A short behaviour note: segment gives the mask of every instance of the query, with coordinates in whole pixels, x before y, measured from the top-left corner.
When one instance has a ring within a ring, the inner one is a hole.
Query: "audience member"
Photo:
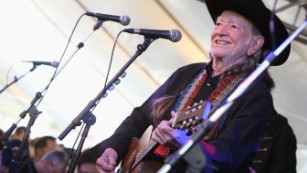
[[[1,159],[0,173],[6,173],[10,170],[9,169],[11,162],[18,152],[19,151],[19,147],[21,143],[21,141],[19,140],[9,140],[5,146],[4,144],[1,154]]]
[[[41,160],[45,154],[55,150],[57,150],[59,149],[58,145],[56,141],[56,138],[51,136],[44,136],[37,139],[35,139],[34,146],[34,151],[35,155],[34,157],[34,161],[37,162]]]
[[[97,158],[93,156],[93,155],[89,149],[85,149],[81,154],[81,155],[78,162],[78,173],[98,173],[97,169],[96,168],[96,162]]]
[[[46,154],[41,160],[41,161],[35,163],[35,166],[37,173],[65,173],[66,171],[66,165],[65,165],[68,158],[68,155],[63,151],[55,150]]]
[[[10,139],[13,140],[18,140],[22,141],[25,134],[26,128],[27,127],[21,126],[19,127],[17,127],[14,132],[11,136]],[[29,139],[30,141],[30,138]]]

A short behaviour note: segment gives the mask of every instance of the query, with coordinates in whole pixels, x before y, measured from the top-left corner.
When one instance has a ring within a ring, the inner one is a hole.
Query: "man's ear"
[[[262,36],[255,36],[252,42],[251,46],[247,52],[247,55],[250,56],[254,54],[263,46],[264,42],[264,37]]]

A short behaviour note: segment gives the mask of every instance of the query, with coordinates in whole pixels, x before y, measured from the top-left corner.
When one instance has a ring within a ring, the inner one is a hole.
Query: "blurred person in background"
[[[78,161],[78,173],[98,173],[97,169],[96,168],[96,163],[97,157],[94,157],[94,156],[89,149],[84,149],[86,150],[83,150]]]
[[[27,127],[21,126],[19,128],[18,126],[10,137],[11,140],[18,140],[22,141],[25,134],[26,128]],[[29,140],[28,138],[29,142],[31,140],[29,136]]]
[[[43,156],[49,152],[56,150],[59,150],[59,146],[58,145],[55,137],[51,136],[44,136],[42,137],[37,137],[39,138],[35,139],[34,146],[34,161],[36,162],[40,161],[43,157]]]
[[[65,173],[67,172],[66,167],[66,162],[68,158],[68,157],[67,153],[63,151],[55,150],[56,151],[52,151],[45,154],[41,160],[35,163],[35,168],[37,172],[38,173]]]

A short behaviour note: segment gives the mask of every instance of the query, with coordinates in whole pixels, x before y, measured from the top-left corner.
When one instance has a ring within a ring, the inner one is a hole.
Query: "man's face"
[[[57,141],[49,140],[47,141],[47,145],[44,150],[45,154],[52,151],[57,150],[59,150],[59,145],[55,142]]]
[[[51,160],[45,160],[47,161],[43,161],[37,162],[35,164],[35,168],[38,173],[64,173],[62,172],[66,173],[67,172],[65,168],[65,163],[61,163],[53,164]]]
[[[215,57],[219,57],[224,59],[230,61],[240,58],[244,58],[250,54],[250,50],[253,43],[256,37],[252,34],[252,24],[245,18],[239,14],[235,12],[231,11],[224,11],[218,19],[217,18],[216,24],[211,35],[211,55]]]

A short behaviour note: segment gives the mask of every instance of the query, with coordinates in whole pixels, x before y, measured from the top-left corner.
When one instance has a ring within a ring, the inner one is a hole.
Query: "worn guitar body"
[[[131,141],[130,146],[126,155],[122,162],[121,168],[117,171],[120,173],[154,173],[158,172],[160,168],[165,164],[157,161],[148,160],[144,160],[145,156],[156,147],[158,143],[152,140],[151,139],[151,135],[153,131],[153,127],[149,126],[140,139],[134,138]],[[202,119],[206,119],[211,106],[211,103],[204,101],[206,102],[201,102],[190,107],[177,114],[179,115],[170,120],[172,123],[172,127],[175,128],[185,129],[197,125]]]
[[[145,160],[143,158],[148,152],[152,150],[152,146],[156,145],[156,142],[155,142],[150,139],[151,137],[152,132],[153,128],[152,126],[149,126],[140,139],[134,138],[132,140],[130,144],[130,146],[126,155],[122,163],[122,168],[117,172],[122,173],[156,173],[163,165],[163,163],[157,161]]]

